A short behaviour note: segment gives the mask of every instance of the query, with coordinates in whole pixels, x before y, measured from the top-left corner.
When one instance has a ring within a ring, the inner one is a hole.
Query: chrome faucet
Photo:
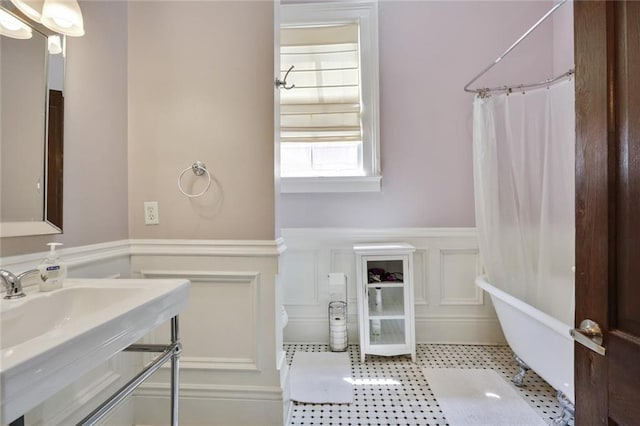
[[[38,273],[40,271],[36,269],[29,270],[20,274],[16,276],[9,271],[4,269],[0,269],[0,276],[1,280],[6,292],[4,299],[17,299],[26,296],[22,289],[22,284],[21,280],[27,275],[34,273]]]

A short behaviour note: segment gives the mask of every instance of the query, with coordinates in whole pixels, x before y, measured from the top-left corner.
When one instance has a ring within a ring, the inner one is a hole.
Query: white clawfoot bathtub
[[[574,341],[570,334],[571,327],[541,311],[512,296],[488,283],[485,276],[478,276],[475,281],[476,285],[489,293],[508,344],[517,356],[555,389],[564,394],[574,405]]]

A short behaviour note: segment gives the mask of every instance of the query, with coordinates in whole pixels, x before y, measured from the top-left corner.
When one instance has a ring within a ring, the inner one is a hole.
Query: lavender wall
[[[574,59],[573,14],[573,1],[569,0],[553,14],[553,47],[554,56],[553,60],[554,70],[554,75],[561,74],[571,69],[575,68]]]
[[[474,208],[472,166],[472,96],[461,90],[467,81],[497,57],[552,6],[552,1],[498,1],[381,1],[379,5],[380,94],[381,100],[381,158],[383,178],[382,193],[314,194],[282,194],[280,208],[281,227],[474,227]],[[553,22],[541,25],[522,45],[478,83],[483,85],[517,83],[546,79],[553,71]]]
[[[505,49],[551,7],[551,1],[497,1],[380,1],[381,142],[382,146],[383,189],[382,193],[342,194],[282,194],[278,218],[282,227],[429,227],[474,225],[471,149],[471,96],[461,91],[464,84]],[[44,250],[44,242],[55,240],[74,246],[128,238],[127,197],[127,7],[125,2],[81,2],[87,33],[85,37],[69,40],[65,147],[65,234],[57,237],[4,238],[0,242],[0,253],[4,256]],[[543,26],[513,54],[491,72],[486,84],[504,84],[544,78],[573,62],[571,4],[566,4],[553,22]],[[264,164],[271,163],[271,158],[264,158]]]

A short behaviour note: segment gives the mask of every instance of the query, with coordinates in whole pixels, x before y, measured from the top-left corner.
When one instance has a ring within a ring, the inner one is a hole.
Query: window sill
[[[280,193],[329,193],[352,192],[381,192],[381,176],[358,176],[356,177],[283,177],[280,181]]]

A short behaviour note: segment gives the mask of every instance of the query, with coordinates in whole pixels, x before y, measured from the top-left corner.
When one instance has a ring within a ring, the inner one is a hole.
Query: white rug
[[[524,426],[545,426],[546,422],[537,414],[499,374],[492,370],[486,369],[443,369],[423,368],[423,373],[436,399],[450,426],[511,426],[515,425]]]
[[[290,382],[291,400],[308,403],[352,403],[354,396],[351,380],[351,366],[348,352],[300,352],[296,351],[290,368]]]

